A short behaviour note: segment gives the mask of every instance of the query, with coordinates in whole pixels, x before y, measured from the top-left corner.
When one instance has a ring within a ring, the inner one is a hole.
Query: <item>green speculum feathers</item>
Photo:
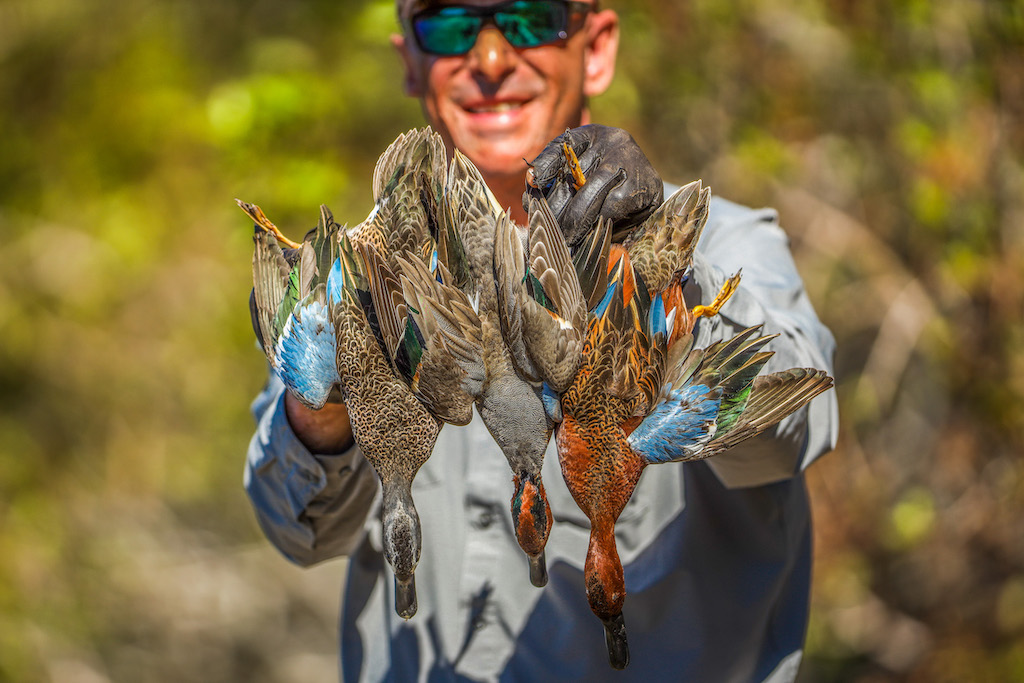
[[[285,295],[280,304],[273,322],[273,339],[279,338],[286,325],[287,321],[299,299],[299,269],[295,268],[290,274]]]
[[[745,407],[753,387],[748,387],[732,397],[724,400],[718,414],[716,421],[716,434],[723,434],[731,429],[735,424]]]
[[[402,374],[408,381],[412,381],[419,366],[424,350],[424,339],[411,316],[406,318],[405,330],[401,341],[396,351],[395,365]]]
[[[557,315],[559,313],[555,304],[545,293],[541,282],[528,270],[524,279],[529,288],[530,295],[534,300],[548,310]]]

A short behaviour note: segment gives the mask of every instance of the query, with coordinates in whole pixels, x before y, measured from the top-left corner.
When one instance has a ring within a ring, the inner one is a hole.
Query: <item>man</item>
[[[609,668],[601,624],[588,609],[582,575],[589,525],[562,482],[554,446],[548,448],[543,474],[555,521],[546,551],[550,581],[543,590],[533,587],[507,511],[512,485],[506,462],[478,418],[465,428],[446,427],[412,487],[423,530],[423,552],[416,572],[419,611],[408,623],[395,616],[392,577],[381,555],[379,482],[352,439],[344,405],[331,404],[316,412],[305,409],[273,378],[252,407],[259,424],[247,455],[246,486],[266,536],[290,559],[304,566],[347,553],[350,562],[341,625],[341,664],[344,680],[596,680],[791,681],[800,662],[807,617],[811,555],[809,509],[801,470],[834,445],[837,425],[835,394],[830,391],[768,433],[710,461],[650,468],[616,525],[628,593],[625,610],[632,661],[623,673]],[[566,130],[590,123],[587,99],[604,91],[613,78],[619,23],[615,11],[561,0],[436,2],[397,0],[403,34],[391,39],[405,66],[405,93],[420,99],[426,118],[451,149],[460,148],[479,168],[499,200],[521,223],[526,160],[540,156],[539,171],[558,151],[547,143]],[[686,294],[689,301],[708,304],[728,275],[743,267],[743,282],[720,316],[699,322],[696,345],[703,346],[756,323],[781,336],[767,370],[812,366],[830,370],[834,341],[811,309],[773,210],[752,211],[714,198]],[[661,200],[661,191],[652,191],[653,171],[628,135],[614,129],[587,127],[570,133],[590,180],[578,194],[556,187],[550,199],[571,242],[600,214],[624,221],[643,215]]]

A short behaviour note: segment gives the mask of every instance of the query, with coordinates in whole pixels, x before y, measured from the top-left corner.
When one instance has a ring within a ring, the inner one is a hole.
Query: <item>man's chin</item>
[[[482,154],[477,154],[475,158],[470,155],[471,159],[484,176],[485,180],[521,176],[525,183],[525,175],[527,167],[523,154],[506,154],[496,153],[492,150],[488,150]]]
[[[531,153],[530,145],[523,142],[520,136],[489,132],[488,134],[464,135],[455,140],[455,145],[470,158],[484,175],[506,175],[519,172],[525,173],[525,159],[534,157],[538,152]]]

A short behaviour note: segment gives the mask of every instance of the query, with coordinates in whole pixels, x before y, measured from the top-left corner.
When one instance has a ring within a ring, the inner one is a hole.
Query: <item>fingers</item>
[[[545,192],[551,189],[550,187],[566,170],[566,162],[562,146],[563,143],[568,144],[579,159],[585,170],[587,161],[580,156],[584,154],[592,147],[594,136],[598,134],[597,128],[607,128],[603,126],[585,126],[568,130],[547,144],[540,154],[529,163],[532,168],[536,185]]]
[[[612,175],[598,173],[588,175],[588,181],[565,205],[561,214],[556,214],[569,247],[573,248],[587,237],[606,207],[609,195],[625,181],[627,175],[624,169],[620,168]]]
[[[602,168],[603,156],[602,151],[608,146],[599,143],[620,130],[594,124],[567,131],[550,142],[531,164],[533,172],[533,184],[528,186],[523,198],[524,209],[528,206],[529,198],[544,197],[558,220],[570,246],[574,246],[573,240],[580,241],[594,224],[610,191],[626,178],[622,168]],[[563,144],[568,145],[579,160],[586,183],[577,191],[564,153]]]
[[[567,131],[548,144],[532,163],[532,177],[523,196],[524,209],[532,198],[546,197],[571,247],[582,241],[602,216],[610,221],[614,230],[622,230],[638,224],[650,215],[663,201],[663,185],[660,177],[630,134],[626,130],[595,124],[591,124]],[[583,186],[574,180],[562,143],[572,149],[577,157],[585,179]]]
[[[626,170],[619,168],[609,175],[604,169],[595,170],[592,163],[589,167],[584,166],[584,174],[588,181],[578,191],[573,189],[571,182],[556,182],[545,197],[542,188],[528,188],[523,198],[524,207],[528,206],[530,197],[537,198],[544,197],[559,223],[568,245],[571,249],[585,239],[596,224],[597,220],[609,208],[608,198],[627,178]]]
[[[653,174],[649,177],[645,177],[639,172],[612,190],[605,202],[606,211],[601,214],[611,221],[614,230],[638,224],[647,218],[663,201],[663,184],[657,175]]]

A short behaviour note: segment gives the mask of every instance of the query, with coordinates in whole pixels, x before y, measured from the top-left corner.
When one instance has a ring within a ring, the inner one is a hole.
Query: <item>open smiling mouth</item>
[[[526,102],[501,102],[492,104],[469,106],[465,107],[466,111],[474,114],[489,113],[501,113],[515,110],[520,108],[526,104]]]

